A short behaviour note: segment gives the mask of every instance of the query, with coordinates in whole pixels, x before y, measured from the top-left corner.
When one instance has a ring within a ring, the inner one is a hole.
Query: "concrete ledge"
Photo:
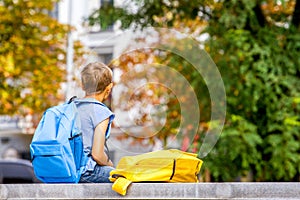
[[[126,196],[122,196],[112,191],[111,184],[0,184],[0,199],[119,199],[123,198],[134,199],[153,199],[157,198],[162,199],[234,199],[266,199],[271,200],[288,199],[292,200],[300,199],[300,183],[291,182],[281,183],[247,183],[235,182],[233,183],[133,183],[129,188]]]

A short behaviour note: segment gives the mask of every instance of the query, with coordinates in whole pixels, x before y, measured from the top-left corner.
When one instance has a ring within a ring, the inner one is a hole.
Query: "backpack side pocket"
[[[82,159],[83,149],[82,134],[80,133],[69,139],[70,144],[74,158],[75,163],[76,167],[76,170],[80,170]]]

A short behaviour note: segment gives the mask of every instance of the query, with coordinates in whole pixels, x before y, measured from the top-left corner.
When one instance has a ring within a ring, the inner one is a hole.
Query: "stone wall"
[[[230,183],[133,183],[129,188],[126,196],[122,196],[111,190],[111,184],[0,184],[0,199],[119,199],[123,198],[134,199],[134,198],[153,199],[157,198],[162,199],[241,199],[245,199],[290,200],[300,200],[300,183],[291,182],[287,183],[251,183],[234,182]]]

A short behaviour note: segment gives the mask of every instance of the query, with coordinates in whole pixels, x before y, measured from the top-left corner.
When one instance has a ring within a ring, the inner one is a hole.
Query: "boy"
[[[85,169],[82,174],[80,180],[81,183],[106,183],[111,181],[108,180],[110,171],[114,169],[112,161],[108,159],[108,156],[105,152],[105,141],[108,137],[110,133],[110,129],[114,114],[102,103],[109,95],[113,87],[112,78],[112,73],[111,69],[102,63],[98,62],[94,62],[85,66],[81,73],[81,80],[83,89],[85,92],[85,97],[82,99],[74,100],[77,106],[81,121],[84,152],[88,155],[88,160]],[[101,105],[94,103],[96,101],[101,102]]]

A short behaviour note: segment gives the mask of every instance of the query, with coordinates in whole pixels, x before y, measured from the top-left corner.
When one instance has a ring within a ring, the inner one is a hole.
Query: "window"
[[[58,19],[59,15],[58,3],[55,3],[53,7],[53,10],[49,12],[49,16],[51,16],[53,18]]]
[[[100,0],[100,3],[101,7],[107,5],[109,5],[113,6],[114,5],[114,1],[112,0]]]

